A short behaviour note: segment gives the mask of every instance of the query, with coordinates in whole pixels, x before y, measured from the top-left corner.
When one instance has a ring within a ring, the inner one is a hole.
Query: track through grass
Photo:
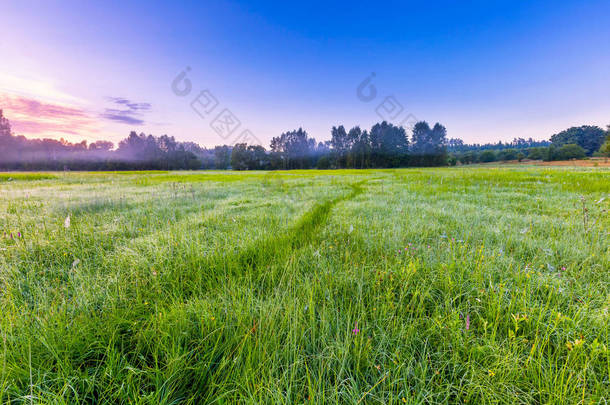
[[[604,169],[529,168],[518,166],[440,169],[231,173],[220,172],[82,173],[16,176],[0,183],[0,402],[5,403],[487,403],[604,403],[610,399],[610,329],[609,172]]]

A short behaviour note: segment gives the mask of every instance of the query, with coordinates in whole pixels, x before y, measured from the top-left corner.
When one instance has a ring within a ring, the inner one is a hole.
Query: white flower
[[[70,216],[71,215],[68,215],[64,222],[64,226],[65,228],[69,228],[71,223]]]

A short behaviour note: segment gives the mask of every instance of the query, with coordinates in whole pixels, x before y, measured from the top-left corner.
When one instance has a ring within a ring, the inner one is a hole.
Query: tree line
[[[610,157],[610,124],[606,130],[596,126],[587,126],[573,127],[553,135],[549,141],[535,141],[531,138],[527,140],[519,138],[507,143],[499,142],[495,144],[465,144],[460,140],[451,139],[448,143],[448,149],[450,153],[449,164],[454,164],[458,162],[462,164],[485,163],[498,161],[529,160],[540,160],[549,161],[579,159],[596,156],[605,157]]]
[[[301,128],[273,137],[269,149],[259,145],[236,144],[205,148],[193,142],[180,142],[168,135],[156,136],[132,132],[116,146],[111,142],[102,140],[88,144],[84,141],[75,144],[62,139],[30,139],[12,134],[10,123],[0,109],[0,170],[175,170],[218,169],[251,170],[359,168],[384,168],[426,166],[440,166],[491,162],[501,160],[541,159],[546,160],[580,158],[610,152],[606,138],[609,132],[597,127],[586,126],[572,128],[552,136],[550,142],[516,139],[509,143],[485,144],[465,144],[461,139],[447,139],[447,129],[439,123],[431,126],[425,121],[417,122],[409,135],[405,128],[386,122],[377,123],[368,130],[356,126],[348,130],[342,125],[331,128],[331,140],[318,142]]]

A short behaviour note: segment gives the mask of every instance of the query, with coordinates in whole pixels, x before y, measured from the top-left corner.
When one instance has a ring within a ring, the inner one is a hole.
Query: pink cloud
[[[0,94],[0,109],[4,110],[5,116],[10,120],[13,132],[19,135],[56,137],[70,134],[72,138],[78,136],[87,138],[99,132],[99,121],[85,110],[78,107],[42,102],[34,99],[17,96],[5,95]]]

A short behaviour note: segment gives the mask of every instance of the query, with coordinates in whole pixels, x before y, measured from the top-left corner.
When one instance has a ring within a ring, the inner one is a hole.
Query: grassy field
[[[610,259],[609,242],[610,172],[606,168],[512,167],[252,173],[206,172],[0,174],[0,403],[371,403],[607,403],[610,399]]]

